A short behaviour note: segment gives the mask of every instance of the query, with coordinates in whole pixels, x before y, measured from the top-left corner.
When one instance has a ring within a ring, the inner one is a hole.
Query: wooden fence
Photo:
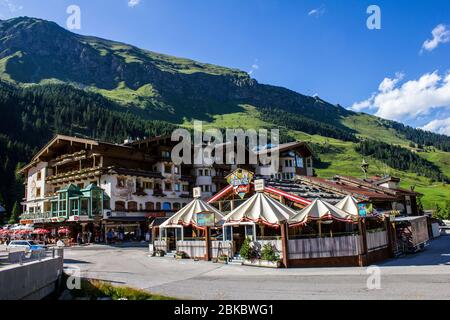
[[[362,251],[361,238],[359,235],[351,235],[349,236],[345,236],[329,238],[310,238],[290,240],[288,241],[289,259],[304,259],[317,258],[340,257],[346,257],[359,255]]]
[[[231,258],[233,256],[232,247],[232,242],[230,241],[223,241],[213,240],[211,243],[212,258],[216,258],[220,255],[227,255]]]
[[[166,240],[155,240],[154,243],[154,248],[155,252],[157,250],[162,250],[166,252],[167,250],[167,244]]]
[[[274,248],[276,252],[279,256],[281,258],[283,257],[282,248],[282,241],[280,240],[261,240],[257,239],[257,241],[253,243],[257,246],[257,249],[260,253],[265,244],[270,243],[273,248]]]
[[[190,258],[202,258],[205,256],[206,252],[206,244],[204,240],[181,240],[177,241],[177,251],[182,251],[186,253],[189,257]]]
[[[388,246],[388,238],[387,231],[379,231],[375,232],[367,232],[367,247],[369,252],[385,248]]]

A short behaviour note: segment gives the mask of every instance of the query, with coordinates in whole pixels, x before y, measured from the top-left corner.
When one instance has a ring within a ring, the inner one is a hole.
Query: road
[[[238,300],[255,299],[259,300],[282,299],[403,299],[450,299],[450,236],[444,236],[432,241],[424,252],[386,261],[378,265],[381,275],[379,289],[368,289],[367,284],[368,277],[367,268],[352,267],[348,268],[317,268],[271,269],[243,266],[225,265],[208,262],[168,258],[148,257],[146,248],[126,247],[95,246],[66,249],[65,254],[65,267],[70,269],[76,266],[81,268],[81,276],[110,281],[117,284],[130,286],[146,290],[150,292],[187,299],[227,299]]]

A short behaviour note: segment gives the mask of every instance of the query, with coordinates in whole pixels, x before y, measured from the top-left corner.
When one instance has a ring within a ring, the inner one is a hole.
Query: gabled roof
[[[22,173],[37,163],[42,155],[49,152],[50,147],[56,144],[61,140],[65,140],[65,141],[88,144],[92,146],[93,145],[98,145],[99,143],[97,140],[82,138],[75,137],[58,134],[57,134],[43,147],[36,153],[30,162],[30,163],[23,167],[20,171]]]
[[[230,224],[250,221],[257,223],[261,223],[276,227],[282,223],[287,221],[290,217],[296,214],[297,212],[278,201],[268,196],[263,192],[258,192],[242,204],[233,210],[222,219],[226,222]]]
[[[183,226],[197,226],[197,213],[210,213],[214,214],[215,223],[219,223],[223,217],[222,213],[217,209],[211,205],[198,198],[196,198],[189,203],[184,207],[175,213],[175,214],[160,225],[160,228],[168,228],[172,226],[182,225]]]
[[[307,143],[302,141],[296,141],[294,142],[286,143],[278,145],[278,146],[266,148],[262,150],[254,151],[255,154],[259,155],[266,154],[270,152],[277,151],[280,153],[302,147],[306,148],[310,153],[312,155],[313,153],[311,149]]]
[[[297,225],[302,225],[306,224],[309,220],[336,220],[351,223],[356,221],[357,217],[350,214],[324,201],[320,200],[315,200],[315,201],[293,216],[289,220],[289,224],[294,226]]]

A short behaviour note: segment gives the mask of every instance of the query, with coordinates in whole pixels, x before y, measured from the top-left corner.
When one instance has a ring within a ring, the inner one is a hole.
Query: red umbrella
[[[58,233],[61,234],[68,234],[70,232],[68,228],[62,228],[58,230]]]
[[[21,235],[26,235],[31,233],[31,231],[29,230],[20,230],[19,233]]]
[[[36,234],[46,234],[51,232],[45,229],[39,228],[37,229],[36,229],[31,233]]]

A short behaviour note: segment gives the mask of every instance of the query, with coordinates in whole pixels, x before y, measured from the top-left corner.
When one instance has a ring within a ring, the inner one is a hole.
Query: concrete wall
[[[13,265],[0,268],[0,300],[39,300],[44,298],[54,292],[57,286],[59,280],[63,273],[63,257],[62,253],[59,257],[51,258],[47,258],[40,261],[29,262],[22,265]]]

